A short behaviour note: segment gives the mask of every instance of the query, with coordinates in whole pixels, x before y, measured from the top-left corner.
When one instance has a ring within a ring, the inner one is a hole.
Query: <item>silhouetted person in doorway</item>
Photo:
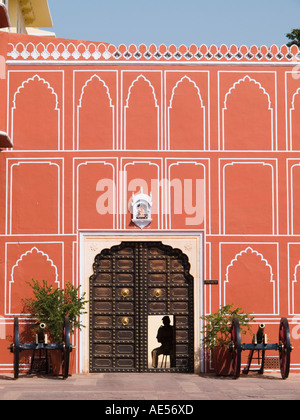
[[[164,316],[162,319],[164,325],[159,327],[157,335],[157,341],[162,344],[160,347],[156,348],[152,351],[152,367],[157,368],[158,364],[158,356],[162,354],[165,355],[170,355],[170,366],[173,367],[174,354],[173,353],[173,339],[174,341],[173,332],[173,326],[170,325],[170,320],[169,316]]]

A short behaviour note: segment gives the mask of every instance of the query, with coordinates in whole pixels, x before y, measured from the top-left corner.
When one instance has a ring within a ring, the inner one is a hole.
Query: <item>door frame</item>
[[[117,245],[124,241],[135,242],[141,241],[148,242],[159,241],[174,248],[178,248],[189,258],[190,268],[190,273],[194,279],[194,373],[198,374],[204,371],[203,350],[201,344],[201,335],[202,325],[201,316],[203,315],[204,295],[204,264],[205,258],[204,235],[204,231],[194,232],[174,232],[170,233],[164,232],[119,232],[80,232],[79,236],[78,263],[79,283],[81,286],[81,292],[86,293],[85,298],[89,301],[89,280],[93,272],[94,257],[104,249]],[[79,373],[89,373],[89,318],[89,308],[87,308],[87,314],[82,314],[81,321],[85,327],[80,331],[79,338]]]

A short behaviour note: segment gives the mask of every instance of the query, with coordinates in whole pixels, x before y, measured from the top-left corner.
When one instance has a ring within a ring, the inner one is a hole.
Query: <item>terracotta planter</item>
[[[60,350],[53,350],[49,352],[50,354],[52,370],[53,375],[57,376],[61,374],[62,374],[62,351]]]
[[[74,348],[70,354],[69,367],[69,374],[71,377],[71,375],[76,373],[76,354]]]
[[[215,347],[211,350],[213,365],[216,375],[221,376],[228,376],[232,374],[232,355],[227,348],[228,347],[220,346],[219,347]]]
[[[58,376],[63,374],[63,367],[62,369],[63,361],[63,354],[61,350],[52,350],[50,353],[51,362],[52,372],[53,375]],[[71,377],[71,375],[76,373],[76,354],[74,348],[73,350],[70,354],[69,365],[69,374]]]

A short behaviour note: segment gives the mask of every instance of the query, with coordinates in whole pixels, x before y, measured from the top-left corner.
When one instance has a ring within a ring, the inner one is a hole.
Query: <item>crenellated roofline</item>
[[[21,41],[17,38],[15,42],[9,42],[7,56],[8,60],[17,61],[39,61],[66,62],[70,61],[99,62],[150,62],[148,63],[160,62],[164,63],[171,62],[178,63],[185,62],[198,63],[196,62],[206,63],[214,62],[225,63],[238,63],[242,62],[261,63],[283,62],[294,63],[298,63],[300,59],[300,55],[299,48],[295,45],[288,47],[285,45],[280,46],[273,45],[269,47],[264,45],[259,47],[255,45],[248,47],[244,45],[239,47],[235,45],[228,46],[222,45],[219,47],[215,45],[208,46],[203,44],[199,46],[193,44],[189,46],[181,45],[178,47],[174,45],[167,46],[164,44],[157,46],[154,44],[147,46],[144,44],[136,45],[132,44],[128,46],[122,44],[118,46],[107,43],[82,41],[63,39],[56,39],[52,40],[25,36]],[[11,37],[9,41],[14,40]]]

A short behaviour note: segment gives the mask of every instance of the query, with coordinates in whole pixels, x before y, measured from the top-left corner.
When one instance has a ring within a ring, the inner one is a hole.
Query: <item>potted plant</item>
[[[201,318],[204,322],[204,330],[200,332],[204,334],[202,341],[206,349],[211,352],[214,369],[217,375],[230,375],[232,370],[231,362],[232,356],[228,349],[228,346],[231,341],[231,327],[233,318],[237,317],[240,324],[241,335],[245,335],[251,331],[251,327],[250,323],[255,319],[249,313],[245,313],[242,308],[237,307],[234,310],[233,305],[224,305],[226,306],[221,306],[217,312],[209,315],[202,316]]]
[[[35,319],[38,325],[43,322],[46,326],[46,332],[50,341],[57,343],[63,342],[63,333],[65,316],[69,316],[70,329],[72,335],[77,327],[80,331],[84,326],[80,321],[80,317],[84,312],[85,305],[88,303],[85,299],[85,293],[80,297],[80,286],[77,288],[70,283],[66,284],[64,289],[60,289],[48,284],[44,279],[41,285],[38,281],[32,279],[32,282],[28,282],[32,289],[34,297],[29,299],[25,299],[26,305],[26,311],[30,313],[31,317]],[[58,374],[61,366],[61,351],[50,351],[53,373]]]

